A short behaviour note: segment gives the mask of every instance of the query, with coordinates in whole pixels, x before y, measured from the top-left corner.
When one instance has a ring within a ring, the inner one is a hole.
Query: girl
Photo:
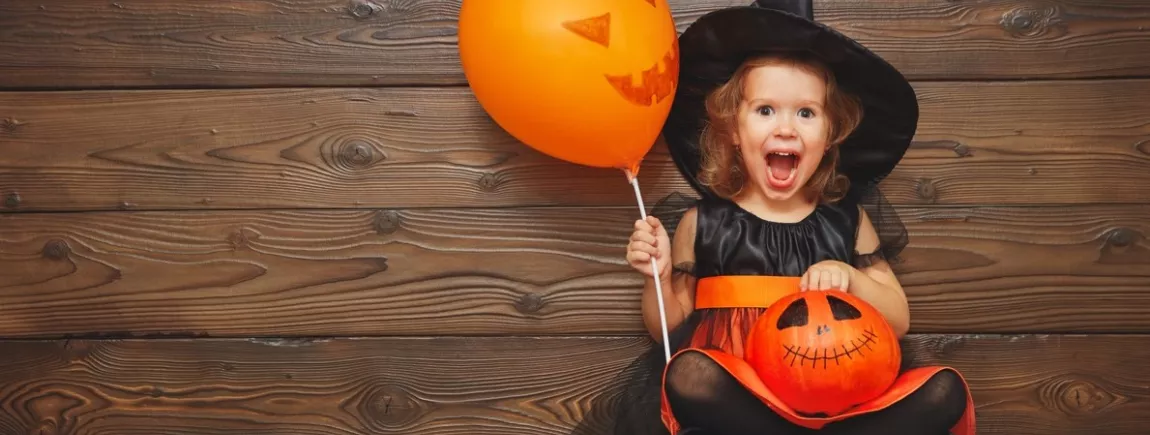
[[[674,357],[661,373],[660,392],[662,424],[673,433],[726,434],[793,434],[813,431],[858,434],[973,434],[973,406],[965,382],[955,370],[940,366],[905,370],[889,392],[841,417],[803,415],[780,408],[743,360],[744,337],[775,296],[738,296],[738,304],[716,302],[731,298],[728,276],[759,277],[766,286],[777,276],[799,277],[797,291],[847,291],[875,306],[901,338],[910,324],[906,297],[887,260],[905,245],[901,226],[874,205],[877,183],[897,165],[915,132],[918,108],[913,89],[893,67],[855,42],[811,19],[810,2],[783,2],[795,7],[785,11],[761,1],[754,7],[724,9],[699,18],[680,38],[681,60],[679,90],[664,134],[677,166],[703,197],[681,217],[674,235],[655,217],[637,221],[626,254],[628,262],[647,278],[642,298],[644,323],[656,341],[662,338],[654,280],[661,280]],[[662,269],[653,274],[648,263],[653,255]]]

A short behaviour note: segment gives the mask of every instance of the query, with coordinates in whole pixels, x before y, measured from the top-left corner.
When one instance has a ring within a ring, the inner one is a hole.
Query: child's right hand
[[[656,258],[659,269],[659,278],[665,280],[670,278],[671,264],[671,242],[665,228],[658,219],[652,216],[648,216],[646,221],[642,220],[636,220],[634,226],[635,230],[632,234],[628,245],[626,257],[629,264],[635,269],[646,276],[654,278],[650,262],[652,255]]]

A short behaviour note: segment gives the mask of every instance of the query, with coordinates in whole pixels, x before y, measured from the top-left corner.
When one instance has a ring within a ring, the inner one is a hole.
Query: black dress
[[[801,276],[812,265],[825,260],[836,260],[862,268],[877,258],[894,259],[907,242],[905,230],[888,204],[880,197],[849,196],[837,202],[820,204],[801,221],[790,223],[764,220],[727,199],[708,197],[696,200],[671,196],[651,210],[673,232],[683,212],[693,205],[696,209],[695,265],[692,273],[698,278],[727,275],[756,275]],[[597,405],[591,413],[600,413],[614,426],[606,431],[583,428],[575,434],[606,433],[642,435],[671,433],[661,422],[662,373],[666,365],[661,345],[654,345],[620,375],[619,390],[608,393],[604,400],[613,401],[612,405]],[[713,308],[696,310],[674,330],[669,332],[672,353],[684,347],[701,328],[712,331],[717,340],[739,330],[744,337],[765,308]],[[864,209],[880,237],[880,249],[860,255],[855,248],[861,214]]]

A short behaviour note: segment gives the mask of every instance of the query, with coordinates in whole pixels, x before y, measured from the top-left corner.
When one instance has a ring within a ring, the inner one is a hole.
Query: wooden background
[[[0,434],[543,434],[599,433],[610,421],[598,408],[618,398],[614,382],[649,345],[639,317],[639,278],[622,257],[635,209],[631,192],[617,171],[581,168],[540,155],[497,129],[471,97],[458,63],[455,20],[460,0],[55,0],[3,0],[0,11]],[[906,261],[896,266],[913,304],[909,358],[959,367],[973,384],[981,434],[1142,434],[1150,424],[1150,70],[1150,4],[1143,0],[888,0],[817,0],[817,17],[879,51],[913,80],[923,105],[919,135],[903,165],[883,184],[912,233]],[[641,182],[649,205],[674,193],[692,195],[660,144],[645,162]],[[704,12],[750,0],[673,0],[680,30]]]

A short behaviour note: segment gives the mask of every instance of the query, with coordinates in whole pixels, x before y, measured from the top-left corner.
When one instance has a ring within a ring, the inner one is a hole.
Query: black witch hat
[[[750,57],[767,52],[806,52],[817,57],[831,69],[839,87],[857,96],[863,105],[863,117],[858,127],[840,146],[839,173],[848,177],[855,193],[867,192],[892,171],[908,149],[917,127],[918,105],[914,90],[904,76],[890,64],[854,40],[827,26],[814,21],[811,0],[758,0],[750,6],[721,9],[702,16],[687,28],[679,38],[680,54],[679,86],[663,134],[678,169],[698,192],[706,196],[715,195],[696,178],[700,167],[700,137],[707,120],[704,104],[708,94],[729,79],[743,62]]]

